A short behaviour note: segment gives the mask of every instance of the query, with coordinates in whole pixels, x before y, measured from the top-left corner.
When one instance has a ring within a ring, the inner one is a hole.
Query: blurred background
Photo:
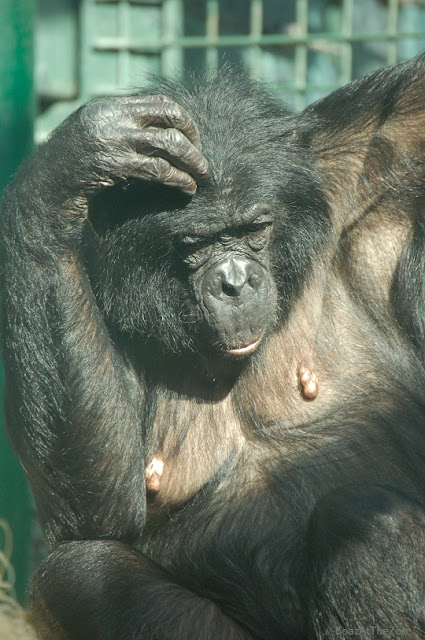
[[[0,0],[0,191],[4,187],[23,157],[78,105],[94,96],[124,93],[141,84],[148,73],[158,73],[182,78],[195,69],[219,69],[226,61],[243,65],[253,77],[263,80],[294,109],[298,110],[340,86],[377,68],[410,58],[425,50],[425,0]],[[1,420],[0,425],[0,582],[13,582],[17,597],[24,603],[27,578],[45,552],[26,481],[10,450]]]

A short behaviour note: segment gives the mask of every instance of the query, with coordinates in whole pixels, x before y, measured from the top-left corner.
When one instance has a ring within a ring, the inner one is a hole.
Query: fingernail
[[[210,176],[210,169],[208,163],[207,163],[201,168],[200,173],[200,177],[202,181],[207,180]]]
[[[191,184],[186,186],[182,186],[182,190],[187,194],[192,196],[193,195],[196,193],[197,189],[197,184],[195,183],[196,184]]]

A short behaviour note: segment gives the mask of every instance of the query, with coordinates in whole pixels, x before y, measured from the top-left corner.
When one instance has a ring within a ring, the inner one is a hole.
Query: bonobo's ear
[[[333,220],[347,226],[368,210],[389,199],[404,201],[404,210],[422,197],[425,189],[425,54],[410,61],[377,71],[338,90],[307,108],[299,117],[298,141],[303,145],[310,148],[316,157],[323,177],[323,185],[330,203]]]

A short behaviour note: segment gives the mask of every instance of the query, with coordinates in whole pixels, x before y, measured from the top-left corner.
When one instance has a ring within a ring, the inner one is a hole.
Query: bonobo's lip
[[[227,354],[231,355],[232,356],[245,356],[250,354],[254,352],[257,348],[261,342],[261,337],[253,342],[243,347],[237,348],[235,348],[227,350]]]

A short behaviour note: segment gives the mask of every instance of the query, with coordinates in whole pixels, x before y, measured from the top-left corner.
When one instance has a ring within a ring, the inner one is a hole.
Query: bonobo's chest
[[[184,503],[209,483],[219,481],[221,477],[233,475],[235,467],[243,461],[243,466],[232,479],[232,484],[243,486],[254,477],[263,475],[265,468],[264,463],[270,456],[285,459],[285,435],[294,424],[305,419],[307,412],[312,412],[311,401],[307,401],[303,395],[297,372],[281,374],[271,385],[270,375],[253,368],[245,372],[226,395],[215,399],[199,399],[167,389],[157,390],[145,419],[145,431],[148,435],[145,463],[149,512],[153,513],[159,508],[167,507],[172,510]],[[323,410],[318,396],[314,401],[318,411]]]
[[[146,479],[148,500],[151,510],[159,506],[166,506],[172,509],[186,501],[194,495],[227,465],[237,458],[246,444],[244,432],[241,421],[237,415],[231,393],[219,400],[214,401],[198,400],[166,390],[161,390],[148,417],[147,432],[152,434],[147,443],[146,466]]]
[[[188,370],[172,371],[173,377],[150,389],[144,421],[144,431],[147,435],[147,448],[146,457],[148,498],[152,509],[166,505],[173,508],[184,503],[212,480],[231,473],[234,463],[244,457],[243,473],[233,477],[232,484],[242,486],[252,477],[263,477],[268,459],[272,458],[280,468],[296,460],[302,447],[293,448],[294,433],[302,430],[305,440],[312,428],[324,419],[328,423],[336,411],[352,399],[354,389],[361,399],[370,389],[369,377],[377,376],[374,368],[368,377],[352,363],[345,325],[354,333],[354,324],[343,317],[337,324],[342,327],[340,336],[333,323],[337,312],[322,315],[320,330],[316,330],[314,349],[305,322],[305,308],[265,341],[243,369],[221,393],[215,393],[213,380],[202,389]],[[354,336],[360,345],[362,335],[358,331]]]

